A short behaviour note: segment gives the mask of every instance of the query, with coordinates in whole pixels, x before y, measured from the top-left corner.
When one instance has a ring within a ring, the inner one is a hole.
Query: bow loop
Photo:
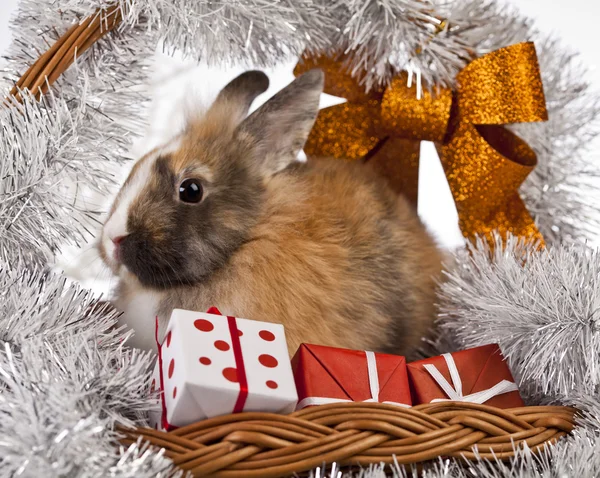
[[[293,72],[298,75],[315,68],[320,68],[325,73],[324,93],[335,96],[344,98],[351,103],[362,103],[371,100],[375,100],[380,101],[383,95],[384,87],[374,87],[367,92],[357,79],[349,72],[341,56],[332,57],[325,55],[317,56],[304,56]]]
[[[474,124],[497,125],[515,123],[543,121],[548,119],[542,82],[535,48],[533,42],[525,42],[502,48],[474,60],[457,75],[457,87],[458,114],[464,121]]]

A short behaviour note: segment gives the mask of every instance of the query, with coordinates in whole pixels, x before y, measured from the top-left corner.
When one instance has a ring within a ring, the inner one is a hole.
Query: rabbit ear
[[[260,71],[252,70],[241,74],[229,82],[220,92],[210,108],[207,112],[206,117],[210,119],[214,116],[222,117],[223,115],[227,115],[227,121],[235,127],[246,118],[249,109],[252,103],[257,97],[268,89],[269,85],[269,80],[266,74]]]
[[[299,152],[304,146],[318,113],[320,96],[323,90],[324,78],[323,72],[317,68],[302,75],[270,99],[239,125],[238,130],[238,135],[249,137],[257,157],[260,162],[259,166],[264,174],[270,175],[279,171],[295,160]]]

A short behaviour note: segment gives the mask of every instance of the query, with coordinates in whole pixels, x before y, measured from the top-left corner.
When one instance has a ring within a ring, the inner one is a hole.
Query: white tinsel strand
[[[124,346],[127,335],[115,327],[117,313],[78,287],[66,285],[64,279],[57,275],[33,269],[25,272],[21,264],[15,264],[18,268],[3,265],[0,269],[0,414],[0,476],[162,476],[168,476],[171,468],[167,460],[135,446],[126,451],[118,448],[114,423],[129,425],[144,423],[147,411],[156,406],[147,391],[154,356]]]
[[[81,98],[81,82],[89,83],[88,101],[101,118],[95,118],[98,128],[103,120],[109,130],[104,136],[106,146],[97,151],[104,161],[126,157],[132,138],[140,134],[144,128],[147,98],[147,86],[150,58],[155,50],[158,39],[154,36],[144,18],[139,16],[135,27],[129,29],[125,38],[114,30],[76,59],[76,63],[58,78],[55,89],[62,98],[70,103]],[[10,21],[14,39],[5,56],[7,65],[4,69],[4,82],[8,88],[38,59],[40,55],[74,24],[80,21],[104,2],[97,1],[83,2],[79,9],[73,10],[59,1],[20,0],[16,16]],[[85,147],[89,141],[95,147],[97,137],[82,135],[81,141]],[[95,134],[103,134],[97,127]]]
[[[457,264],[447,275],[447,280],[441,285],[440,326],[443,332],[451,335],[465,348],[491,343],[499,343],[520,383],[521,392],[532,401],[538,400],[541,396],[567,399],[575,393],[594,396],[600,392],[600,252],[581,246],[555,246],[541,252],[511,236],[503,249],[498,238],[495,250],[491,252],[487,243],[480,241],[457,257]]]
[[[139,439],[138,443],[130,445],[127,449],[121,449],[119,458],[115,463],[109,466],[99,467],[95,470],[84,472],[81,476],[87,478],[103,478],[107,476],[111,477],[126,478],[189,478],[191,475],[173,467],[172,463],[164,455],[163,449],[157,453],[149,447],[147,442],[143,442]]]

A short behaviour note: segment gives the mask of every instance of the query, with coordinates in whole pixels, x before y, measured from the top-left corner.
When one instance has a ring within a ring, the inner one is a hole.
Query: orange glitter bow
[[[477,234],[488,236],[495,229],[504,237],[507,232],[543,243],[543,239],[518,193],[518,189],[537,163],[536,155],[526,143],[502,125],[513,123],[542,121],[547,120],[544,93],[534,43],[524,42],[500,49],[474,60],[458,74],[456,91],[441,89],[435,95],[425,90],[421,99],[417,99],[414,87],[408,88],[405,74],[395,77],[387,87],[366,92],[344,69],[342,61],[327,57],[307,58],[295,68],[296,75],[317,66],[325,71],[325,93],[346,98],[348,102],[321,110],[305,147],[307,156],[330,156],[342,159],[367,161],[389,178],[392,186],[417,204],[420,140],[434,141],[458,210],[460,229],[465,237],[472,238]]]

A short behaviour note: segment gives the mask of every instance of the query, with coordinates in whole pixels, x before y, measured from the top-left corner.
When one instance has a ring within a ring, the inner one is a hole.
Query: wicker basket
[[[287,415],[248,412],[209,419],[168,432],[161,432],[148,428],[120,429],[124,435],[122,443],[126,445],[133,443],[141,436],[152,444],[162,448],[178,467],[192,473],[194,477],[208,476],[238,478],[287,476],[310,470],[325,463],[336,463],[341,467],[379,463],[417,464],[444,456],[469,460],[478,457],[506,460],[514,456],[514,449],[526,444],[535,452],[570,432],[574,425],[575,410],[569,407],[537,406],[504,410],[490,406],[458,402],[442,402],[405,408],[377,403],[363,403],[325,405],[312,407]]]
[[[79,23],[74,25],[65,33],[44,53],[33,63],[12,88],[10,94],[18,100],[21,100],[19,90],[28,89],[38,98],[47,92],[49,88],[73,62],[100,39],[119,25],[122,20],[122,11],[115,6],[104,10],[99,10],[94,14],[84,19]]]
[[[375,463],[417,464],[443,456],[469,460],[478,457],[506,460],[514,455],[514,448],[525,444],[536,452],[570,432],[574,425],[575,410],[568,407],[539,406],[504,410],[488,406],[457,402],[442,402],[405,408],[375,403],[347,403],[312,407],[287,415],[264,413],[245,413],[228,415],[203,421],[166,433],[147,428],[127,429],[121,428],[123,445],[133,443],[141,436],[152,444],[165,449],[165,453],[182,469],[189,471],[195,476],[242,477],[273,477],[302,473],[322,464],[335,462],[342,467]],[[98,11],[70,29],[24,73],[10,93],[15,99],[20,100],[20,90],[28,89],[38,97],[47,92],[51,84],[86,50],[102,37],[117,27],[122,19],[122,11],[115,7]]]

